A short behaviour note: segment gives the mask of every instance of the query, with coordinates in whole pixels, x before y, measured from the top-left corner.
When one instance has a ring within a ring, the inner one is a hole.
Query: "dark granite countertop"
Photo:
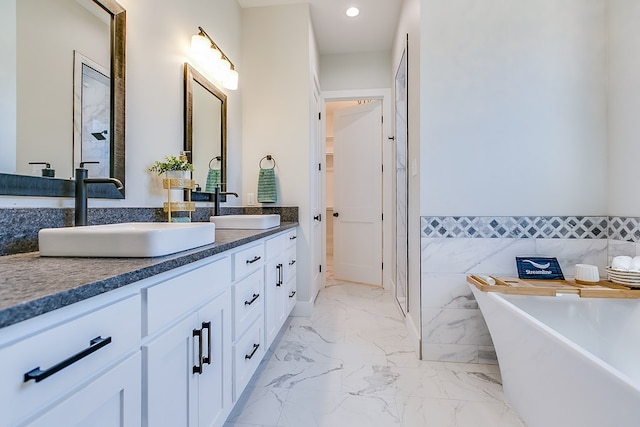
[[[220,253],[282,231],[296,227],[298,223],[282,223],[280,227],[264,230],[216,230],[216,243],[166,256],[150,258],[100,258],[40,257],[38,252],[4,256],[0,256],[0,328],[8,326],[83,300]]]

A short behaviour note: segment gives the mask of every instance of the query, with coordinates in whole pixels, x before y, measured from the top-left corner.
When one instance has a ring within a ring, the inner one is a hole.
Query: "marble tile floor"
[[[424,427],[523,427],[524,424],[504,400],[498,366],[492,365],[463,364],[422,361],[418,360],[409,341],[402,316],[390,292],[372,286],[334,281],[319,293],[311,318],[290,317],[228,419],[224,427]]]

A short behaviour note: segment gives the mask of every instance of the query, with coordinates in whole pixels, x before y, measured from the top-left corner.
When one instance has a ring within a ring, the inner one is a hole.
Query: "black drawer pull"
[[[296,292],[297,291],[292,291],[292,292],[289,296],[289,298],[293,298],[295,296]]]
[[[283,283],[283,264],[277,264],[276,266],[277,272],[276,287],[280,287]]]
[[[297,237],[297,235],[293,235],[295,236],[292,236],[288,239],[292,240],[295,240]]]
[[[205,358],[203,355],[202,362],[204,363],[211,364],[211,340],[212,334],[211,327],[211,323],[210,321],[208,322],[202,322],[202,330],[206,329],[208,330],[207,351],[208,349],[207,355]]]
[[[27,382],[34,379],[36,383],[41,381],[56,373],[107,345],[112,341],[112,337],[103,338],[99,336],[90,341],[90,346],[76,354],[44,371],[38,367],[24,374],[24,382]]]
[[[199,348],[197,360],[198,360],[198,365],[194,365],[192,368],[192,374],[202,374],[203,370],[204,357],[202,353],[203,349],[203,333],[202,329],[193,329],[192,335],[195,339],[196,335],[198,338]]]
[[[258,294],[253,294],[253,298],[249,301],[245,301],[244,304],[246,305],[250,305],[258,299],[260,295]]]
[[[245,355],[245,359],[250,359],[254,356],[260,345],[258,344],[254,344],[251,353],[247,355]]]
[[[289,266],[293,266],[296,262],[295,258],[293,261],[292,259],[289,263]]]
[[[252,264],[256,262],[262,258],[259,256],[255,256],[252,260],[248,260],[247,259],[246,264]]]

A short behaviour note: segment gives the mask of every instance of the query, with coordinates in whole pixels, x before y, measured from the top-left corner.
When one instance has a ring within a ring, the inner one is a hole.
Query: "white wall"
[[[320,56],[320,83],[323,91],[383,88],[388,87],[392,77],[389,69],[390,57],[390,51],[379,51],[377,52],[371,52],[340,54],[326,54]]]
[[[404,0],[393,45],[391,77],[393,80],[405,48],[408,33],[408,148],[409,169],[408,174],[409,185],[408,222],[409,251],[408,270],[408,302],[407,327],[417,352],[420,353],[421,305],[420,255],[420,209],[421,191],[420,172],[421,166],[419,162],[421,149],[421,99],[420,95],[421,80],[420,19],[421,5],[419,0]],[[415,175],[411,170],[411,163],[415,164]]]
[[[168,154],[178,154],[183,145],[183,63],[187,61],[191,37],[201,25],[233,61],[240,75],[240,91],[225,91],[228,96],[228,188],[232,191],[242,191],[241,98],[244,68],[240,52],[241,10],[235,0],[191,0],[188,5],[170,0],[118,0],[127,12],[126,151],[126,167],[127,187],[125,200],[90,200],[89,206],[112,206],[161,207],[166,196],[161,187],[161,182],[146,170],[154,161]],[[73,199],[10,197],[0,197],[0,206],[20,207],[24,206],[73,207]],[[241,203],[232,197],[228,205]]]
[[[248,193],[256,194],[260,159],[270,153],[277,162],[276,170],[278,206],[298,206],[300,226],[298,236],[298,301],[309,301],[316,296],[310,293],[311,278],[310,269],[310,159],[310,119],[310,96],[312,92],[313,52],[311,53],[309,4],[296,4],[281,6],[246,8],[242,14],[242,47],[245,71],[241,74],[243,87],[243,143],[243,198]]]
[[[0,61],[0,147],[2,151],[0,158],[0,172],[15,173],[16,144],[16,60],[16,0],[5,0],[0,3],[0,52],[2,52],[2,61]]]
[[[202,26],[236,66],[240,76],[241,88],[244,68],[241,58],[240,43],[241,11],[235,0],[224,0],[213,2],[206,0],[193,0],[187,5],[169,0],[128,0],[120,2],[127,10],[127,147],[126,170],[128,186],[126,204],[132,206],[160,206],[166,197],[159,180],[152,174],[146,173],[146,168],[156,160],[168,154],[177,155],[183,146],[183,63],[187,62],[191,36],[198,33],[198,26]],[[229,190],[241,192],[241,100],[240,91],[224,91],[228,96],[228,147],[227,158],[228,170],[227,181]],[[231,204],[240,204],[235,198],[228,198]]]
[[[637,163],[640,158],[640,44],[640,2],[624,0],[609,0],[609,156],[608,160],[609,180],[608,195],[609,215],[640,217],[640,193],[637,186],[640,181],[640,168]]]
[[[459,0],[453,1],[421,0],[421,208],[421,215],[598,215],[606,212],[606,125],[606,0],[538,0],[526,3],[500,0]]]
[[[49,162],[59,178],[70,178],[73,174],[73,77],[74,49],[109,70],[109,23],[107,13],[94,4],[82,5],[75,1],[30,0],[17,2],[17,88],[16,155],[14,169],[18,174],[31,175],[41,170],[43,166],[33,167],[29,162]],[[46,42],[42,41],[46,33]]]

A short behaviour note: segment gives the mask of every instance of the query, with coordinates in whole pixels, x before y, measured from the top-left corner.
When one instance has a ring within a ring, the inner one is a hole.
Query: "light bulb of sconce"
[[[231,67],[230,60],[229,62],[226,58],[222,57],[218,63],[217,69],[216,72],[219,81],[221,81],[225,80],[231,69]]]
[[[191,46],[190,53],[191,57],[199,61],[204,60],[208,54],[208,51],[211,45],[208,39],[202,35],[198,34],[191,37]]]
[[[212,45],[209,45],[209,47],[207,55],[207,59],[206,63],[208,68],[214,69],[218,67],[218,64],[221,59],[222,55],[220,51]]]
[[[223,80],[223,87],[230,90],[237,90],[238,86],[239,75],[237,71],[234,69],[230,69],[226,76]]]

